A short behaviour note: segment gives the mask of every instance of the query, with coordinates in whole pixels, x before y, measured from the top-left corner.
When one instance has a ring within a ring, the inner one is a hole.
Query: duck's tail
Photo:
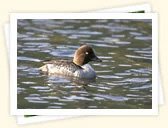
[[[44,65],[40,67],[39,70],[44,71],[42,72],[47,72],[48,70],[47,65]]]

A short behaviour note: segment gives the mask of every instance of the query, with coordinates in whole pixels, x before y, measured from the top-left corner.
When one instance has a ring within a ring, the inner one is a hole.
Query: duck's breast
[[[81,65],[82,69],[75,71],[74,76],[81,78],[88,79],[92,79],[96,77],[96,74],[94,70],[89,64],[86,64],[82,66]]]

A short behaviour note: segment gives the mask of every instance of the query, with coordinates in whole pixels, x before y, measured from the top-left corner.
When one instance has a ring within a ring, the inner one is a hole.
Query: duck
[[[74,77],[84,79],[95,79],[96,77],[96,73],[94,69],[93,69],[89,63],[90,62],[92,61],[97,62],[102,62],[102,60],[96,56],[94,51],[91,46],[85,44],[85,45],[80,46],[75,52],[73,59],[74,60],[52,60],[43,62],[44,64],[43,66],[39,68],[41,71],[51,75],[55,74],[60,75],[71,77]]]

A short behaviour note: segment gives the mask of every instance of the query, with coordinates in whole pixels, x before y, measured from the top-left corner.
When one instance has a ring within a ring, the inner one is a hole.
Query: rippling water
[[[27,109],[48,109],[71,108],[91,108],[95,109],[99,108],[124,109],[152,108],[152,35],[151,20],[105,20],[58,20],[28,20],[22,19],[24,20],[18,20],[18,58],[17,56],[18,63],[17,68],[18,76],[17,80],[18,108]],[[94,81],[85,81],[57,76],[49,76],[41,73],[38,68],[43,65],[42,61],[50,59],[72,59],[74,52],[82,44],[90,44],[96,52],[96,55],[104,61],[101,63],[91,63],[97,74],[97,79]]]

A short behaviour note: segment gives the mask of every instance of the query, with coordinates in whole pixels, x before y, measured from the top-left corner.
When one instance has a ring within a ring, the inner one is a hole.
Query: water
[[[62,109],[60,108],[68,109],[72,108],[113,109],[139,109],[143,108],[148,109],[152,108],[152,37],[151,20],[98,20],[42,20],[18,20],[18,43],[17,45],[18,49],[17,56],[18,64],[17,68],[18,76],[17,81],[18,108],[23,109]],[[43,65],[42,61],[50,59],[72,59],[74,52],[82,44],[88,44],[92,46],[95,51],[97,56],[104,61],[101,63],[90,63],[97,73],[97,79],[94,81],[85,81],[57,76],[49,76],[40,72],[38,68]]]

